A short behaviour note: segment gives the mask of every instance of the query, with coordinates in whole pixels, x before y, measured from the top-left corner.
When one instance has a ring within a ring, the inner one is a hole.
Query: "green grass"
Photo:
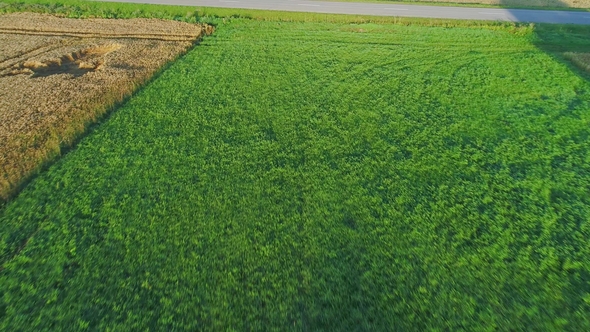
[[[462,330],[589,330],[590,316],[590,142],[590,85],[583,74],[561,60],[560,52],[590,48],[585,28],[542,26],[538,29],[508,25],[450,28],[367,23],[278,22],[243,19],[214,19],[218,26],[216,33],[168,69],[80,142],[79,146],[36,179],[0,212],[0,330]]]
[[[199,14],[195,7],[179,6],[171,6],[123,3],[102,2],[77,0],[0,0],[0,13],[20,12],[24,11],[46,13],[61,15],[68,17],[79,18],[95,17],[106,18],[137,18],[135,17],[170,19],[192,22],[197,22]]]

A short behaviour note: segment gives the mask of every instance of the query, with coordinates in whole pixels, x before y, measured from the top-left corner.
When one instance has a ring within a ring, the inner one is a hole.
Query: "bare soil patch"
[[[193,46],[203,34],[211,32],[211,27],[172,21],[149,19],[120,20],[116,19],[71,19],[30,13],[0,15],[0,203],[14,194],[23,182],[46,162],[59,155],[62,148],[71,144],[83,130],[116,103],[121,101],[152,76],[160,68]]]

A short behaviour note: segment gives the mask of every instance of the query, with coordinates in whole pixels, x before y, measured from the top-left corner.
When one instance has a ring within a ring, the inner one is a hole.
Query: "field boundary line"
[[[0,28],[0,33],[11,34],[33,35],[52,36],[77,37],[80,38],[93,38],[136,39],[158,40],[163,41],[191,41],[195,40],[195,36],[181,35],[167,35],[163,34],[159,35],[124,34],[113,34],[91,33],[60,31],[55,30],[51,31],[45,31],[21,29],[12,29]],[[201,36],[197,36],[198,39]]]

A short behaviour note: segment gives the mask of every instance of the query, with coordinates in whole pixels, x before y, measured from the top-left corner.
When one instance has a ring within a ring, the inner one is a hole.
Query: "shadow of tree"
[[[530,10],[514,9],[506,9],[513,20],[520,22],[525,22],[532,21],[534,16],[541,16],[548,21],[556,20],[567,16],[567,21],[574,24],[553,24],[547,23],[535,24],[534,29],[535,37],[533,43],[540,49],[549,54],[557,60],[568,65],[575,72],[586,79],[590,79],[590,20],[584,16],[587,13],[581,12],[537,11],[533,14]],[[567,0],[537,0],[545,7],[551,7],[555,8],[562,7],[574,8],[579,1]],[[508,6],[518,5],[519,0],[502,0],[502,4]],[[522,0],[530,4],[530,0]]]
[[[501,0],[500,3],[506,6],[525,7],[536,6],[548,8],[559,8],[563,7],[568,8],[579,8],[584,7],[586,1],[574,0],[564,0],[566,1],[558,0]]]
[[[541,24],[535,26],[535,45],[561,62],[565,63],[575,72],[586,79],[590,79],[590,26]]]

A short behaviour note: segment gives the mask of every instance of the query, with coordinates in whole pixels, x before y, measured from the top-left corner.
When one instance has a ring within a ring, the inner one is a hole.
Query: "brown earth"
[[[196,43],[203,34],[211,33],[211,27],[172,21],[149,19],[118,20],[114,19],[71,19],[31,13],[0,14],[0,203],[6,200],[18,190],[22,183],[46,163],[60,154],[61,149],[70,145],[83,132],[87,125],[93,122],[115,104],[121,101],[149,79],[162,66],[185,52]]]

